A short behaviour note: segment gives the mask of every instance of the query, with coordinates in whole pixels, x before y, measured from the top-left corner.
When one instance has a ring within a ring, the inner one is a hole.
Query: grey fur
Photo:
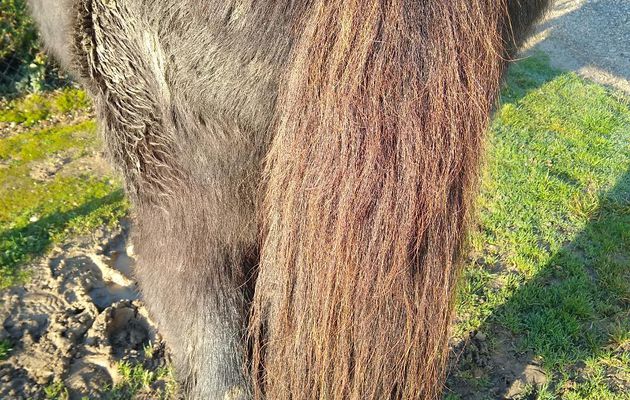
[[[52,49],[89,90],[96,103],[100,130],[113,163],[122,171],[135,216],[134,237],[139,258],[136,272],[145,299],[174,355],[178,376],[189,398],[208,399],[249,398],[251,391],[245,371],[246,347],[244,338],[252,285],[251,269],[258,259],[257,197],[261,163],[270,139],[269,127],[275,107],[279,74],[287,58],[292,38],[290,24],[295,18],[295,6],[283,4],[261,6],[255,1],[234,1],[154,0],[132,1],[79,0],[74,2],[64,19],[73,21],[73,29],[51,33],[44,28],[43,33]],[[35,15],[42,27],[50,25],[40,0],[33,0]],[[67,56],[68,43],[72,43],[70,62]]]
[[[180,380],[191,399],[250,398],[250,386],[246,376],[244,335],[246,326],[248,262],[257,252],[256,196],[262,156],[269,140],[268,129],[274,109],[279,67],[286,60],[290,39],[282,10],[252,8],[253,2],[240,1],[224,2],[167,1],[107,2],[86,0],[79,3],[75,32],[76,68],[94,95],[105,141],[115,163],[121,167],[137,213],[135,235],[139,257],[137,273],[144,296],[173,352]],[[260,52],[262,42],[275,51]]]
[[[29,7],[32,15],[37,22],[40,33],[45,40],[48,51],[68,69],[72,62],[71,47],[71,34],[72,14],[68,11],[72,9],[72,4],[71,0],[29,0]]]

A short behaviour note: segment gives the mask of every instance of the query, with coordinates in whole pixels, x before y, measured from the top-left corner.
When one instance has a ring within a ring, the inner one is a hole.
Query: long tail
[[[279,100],[277,129],[266,167],[265,231],[251,327],[254,359],[253,366],[257,398],[275,399],[434,399],[441,391],[460,252],[476,187],[483,137],[500,82],[509,45],[508,3],[500,0],[316,0],[303,27],[304,33],[294,53],[286,87]]]

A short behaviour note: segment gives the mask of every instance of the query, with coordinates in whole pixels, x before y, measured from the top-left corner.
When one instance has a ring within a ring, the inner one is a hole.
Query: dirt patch
[[[32,162],[29,165],[29,174],[31,178],[37,181],[44,182],[51,180],[57,175],[62,176],[78,176],[86,174],[99,177],[112,175],[112,168],[101,151],[92,151],[87,154],[76,155],[77,151],[70,151],[61,152],[45,159]]]
[[[123,360],[131,365],[141,365],[151,372],[167,364],[164,345],[139,297],[136,285],[129,275],[134,260],[127,250],[127,228],[115,231],[101,230],[91,239],[78,239],[53,250],[50,255],[28,269],[31,277],[27,284],[9,290],[2,294],[0,339],[7,341],[13,346],[8,359],[0,362],[0,399],[45,399],[45,389],[54,382],[63,382],[71,398],[98,398],[122,381],[117,364]],[[146,393],[149,399],[160,395],[159,383],[155,393]]]
[[[57,154],[43,160],[40,160],[30,163],[29,174],[31,178],[37,181],[47,181],[52,178],[67,164],[71,162],[73,158],[69,155],[61,154]]]
[[[92,151],[88,154],[86,154],[79,158],[74,159],[70,162],[66,164],[58,171],[61,176],[77,176],[87,174],[98,177],[107,176],[111,176],[113,171],[110,163],[106,159],[102,151]]]
[[[480,332],[472,332],[466,339],[451,343],[451,368],[447,383],[447,393],[455,393],[462,399],[472,400],[493,399],[523,399],[536,398],[536,389],[550,381],[533,354],[518,352],[518,339],[508,332],[502,330],[498,330],[490,335]],[[493,337],[492,342],[487,337]]]
[[[537,25],[535,33],[526,45],[525,56],[531,48],[541,50],[548,54],[552,65],[558,68],[574,71],[587,78],[630,94],[630,22],[630,2],[614,0],[555,0],[543,21]]]

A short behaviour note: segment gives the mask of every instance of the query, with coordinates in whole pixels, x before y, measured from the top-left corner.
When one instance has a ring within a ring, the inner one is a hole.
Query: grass
[[[160,367],[153,371],[147,370],[140,364],[134,364],[125,361],[121,361],[116,364],[118,375],[118,382],[113,386],[106,388],[103,398],[109,400],[122,400],[139,398],[143,398],[162,399],[167,399],[174,398],[176,391],[176,386],[171,369],[168,367]],[[68,400],[70,397],[69,392],[62,380],[54,380],[53,382],[44,387],[43,391],[46,399],[57,400]],[[88,397],[81,398],[87,400]]]
[[[127,362],[118,362],[118,372],[121,377],[120,382],[113,387],[106,395],[106,399],[116,400],[131,399],[141,395],[145,391],[149,391],[151,387],[160,384],[161,387],[159,391],[160,397],[166,399],[173,397],[176,389],[172,374],[169,368],[161,367],[154,371],[150,371],[138,364],[134,365]]]
[[[10,342],[6,340],[0,340],[0,361],[7,359],[12,349],[12,347]]]
[[[471,239],[473,253],[462,280],[458,306],[459,320],[455,334],[463,337],[469,331],[480,330],[488,335],[491,343],[506,332],[513,339],[518,353],[529,354],[544,367],[549,382],[535,393],[535,398],[618,399],[629,394],[630,382],[630,115],[628,99],[572,74],[551,69],[543,55],[518,62],[510,72],[502,103],[495,116],[491,131],[486,172],[479,204],[480,225]]]
[[[542,54],[521,61],[512,67],[491,128],[481,197],[478,202],[479,224],[471,238],[471,255],[461,281],[458,305],[459,321],[453,334],[462,337],[479,330],[486,335],[491,355],[504,352],[508,363],[512,357],[526,356],[543,367],[549,381],[539,387],[529,386],[521,393],[522,398],[555,399],[618,399],[626,396],[630,383],[630,109],[627,98],[570,73],[553,70]],[[33,178],[32,169],[59,156],[72,161],[84,159],[100,146],[94,135],[94,122],[40,129],[39,123],[53,114],[87,108],[83,92],[73,91],[59,94],[15,100],[0,111],[0,121],[33,127],[28,131],[0,139],[0,289],[26,280],[21,267],[71,235],[89,232],[97,226],[115,222],[128,211],[118,180],[88,173],[57,174],[43,181]],[[167,376],[167,371],[148,371],[139,366],[119,364],[122,382],[110,390],[110,398],[131,398]],[[480,375],[464,364],[455,367],[454,376],[472,387],[481,398],[492,398],[493,371],[487,367]],[[52,395],[64,396],[63,385],[54,384],[48,389]],[[8,343],[0,343],[0,358],[7,357],[10,347]],[[461,397],[456,391],[448,391],[444,398],[454,400]],[[502,344],[507,338],[511,346],[508,352]]]
[[[69,400],[69,394],[67,389],[62,381],[56,380],[44,388],[44,394],[46,399],[55,400]]]
[[[55,174],[49,179],[37,179],[33,175],[33,170],[45,166],[60,157],[67,166],[94,153],[100,146],[95,134],[95,125],[93,120],[73,125],[32,130],[0,139],[0,289],[22,282],[25,277],[20,267],[47,251],[52,245],[60,243],[70,234],[85,233],[106,223],[116,223],[125,213],[127,208],[119,182],[112,177],[95,175],[77,169],[66,174],[62,173]],[[57,97],[48,97],[47,102],[67,106],[68,98],[72,92],[63,90]],[[25,104],[18,99],[14,104]]]
[[[85,91],[73,87],[69,87],[47,94],[33,93],[18,99],[1,103],[0,122],[19,124],[26,127],[31,127],[51,116],[61,114],[75,113],[89,109],[91,103]]]

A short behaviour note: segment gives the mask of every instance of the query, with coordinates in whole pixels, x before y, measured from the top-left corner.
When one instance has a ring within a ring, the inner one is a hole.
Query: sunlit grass
[[[545,388],[538,388],[538,398],[605,399],[620,398],[619,389],[603,378],[602,365],[629,389],[630,379],[627,373],[617,374],[630,349],[627,338],[630,327],[630,111],[627,98],[572,74],[554,70],[549,67],[544,56],[539,55],[520,62],[511,70],[501,105],[497,110],[491,130],[482,194],[478,202],[480,223],[472,238],[472,256],[463,276],[458,305],[459,323],[455,330],[456,335],[479,329],[491,335],[498,327],[511,333],[522,352],[531,352],[541,361],[550,381]],[[589,360],[588,379],[576,379],[577,366]]]
[[[66,173],[55,173],[48,179],[35,179],[31,171],[57,158],[63,159],[63,163],[69,165],[94,153],[100,148],[93,120],[67,126],[56,126],[45,129],[36,129],[0,138],[0,289],[20,282],[25,278],[21,268],[25,263],[42,254],[54,244],[59,243],[70,234],[85,233],[106,223],[115,223],[125,214],[127,208],[119,181],[112,176],[101,176],[77,169]],[[75,107],[77,102],[81,103],[84,95],[77,94],[76,89],[68,89],[55,96],[46,96],[46,102],[61,108]],[[14,100],[22,108],[29,100]]]
[[[49,94],[33,93],[11,101],[0,103],[0,122],[19,124],[26,127],[30,127],[47,118],[54,115],[80,112],[86,110],[91,106],[91,102],[84,90],[68,87]]]

